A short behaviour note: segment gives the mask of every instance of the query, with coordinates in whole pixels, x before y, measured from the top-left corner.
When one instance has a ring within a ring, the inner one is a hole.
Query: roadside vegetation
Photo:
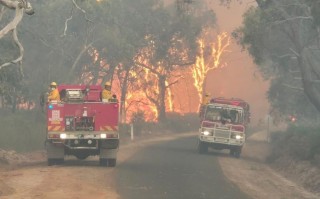
[[[1,109],[0,112],[1,121],[0,119],[0,148],[7,150],[14,150],[18,152],[24,152],[37,150],[44,149],[44,144],[46,133],[46,124],[45,117],[44,113],[34,110],[26,111],[20,110],[13,113],[9,110],[5,110]]]
[[[9,110],[0,109],[0,149],[9,150],[13,150],[19,152],[27,152],[39,150],[43,150],[45,146],[44,145],[46,133],[46,122],[45,113],[38,110],[18,110],[14,113]],[[141,113],[134,117],[141,117],[133,122],[134,132],[135,136],[139,136],[156,134],[188,132],[193,131],[197,131],[199,126],[199,119],[197,114],[187,114],[183,116],[175,113],[169,113],[168,116],[169,120],[165,123],[147,122],[143,119],[143,115]],[[131,124],[120,124],[120,136],[124,138],[126,137],[130,137]]]
[[[131,130],[131,125],[132,123],[133,127],[133,130],[135,135],[139,135],[159,133],[173,133],[190,132],[194,132],[198,131],[200,120],[198,114],[194,113],[184,114],[186,115],[181,115],[177,113],[168,113],[167,118],[168,116],[168,120],[165,122],[159,123],[153,122],[149,122],[145,120],[145,116],[143,112],[137,112],[132,119],[132,121],[131,124],[127,124],[122,124],[120,127],[120,134],[124,136],[130,136]]]
[[[271,137],[272,149],[272,153],[268,159],[270,163],[276,162],[277,160],[285,157],[300,161],[307,161],[315,165],[320,166],[320,125],[315,126],[295,125],[290,125],[285,132],[274,132]]]

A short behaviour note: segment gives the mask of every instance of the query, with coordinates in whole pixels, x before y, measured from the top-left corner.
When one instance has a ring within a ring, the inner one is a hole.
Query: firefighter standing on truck
[[[50,92],[48,96],[48,102],[53,101],[60,101],[60,96],[59,92],[57,88],[57,84],[56,82],[52,82],[50,85]]]
[[[104,88],[102,92],[102,101],[107,102],[112,98],[111,89],[111,84],[110,82],[106,82]]]
[[[203,117],[206,105],[208,105],[210,102],[210,93],[206,92],[204,96],[203,97],[201,105],[200,104],[199,115],[201,117]]]

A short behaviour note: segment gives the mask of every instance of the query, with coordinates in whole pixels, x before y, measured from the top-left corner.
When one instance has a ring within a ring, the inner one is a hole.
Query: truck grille
[[[229,138],[230,136],[230,131],[229,130],[225,130],[215,129],[214,133],[215,131],[215,137],[225,138]]]

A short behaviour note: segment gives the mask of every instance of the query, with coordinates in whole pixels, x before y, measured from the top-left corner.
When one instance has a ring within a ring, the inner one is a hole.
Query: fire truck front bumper
[[[200,135],[199,138],[200,141],[206,143],[210,145],[217,145],[223,146],[223,145],[232,147],[233,146],[243,146],[245,142],[244,138],[224,138],[212,136]],[[228,148],[227,146],[226,148]]]
[[[62,132],[54,131],[49,131],[47,135],[47,139],[59,139],[63,140],[72,139],[118,139],[119,137],[119,136],[118,132],[106,131],[60,131]]]
[[[88,132],[88,131],[78,131],[74,132],[48,132],[47,139],[49,141],[55,144],[56,145],[62,145],[68,148],[69,149],[90,149],[94,150],[103,149],[117,149],[119,146],[119,134],[116,132],[112,132],[92,131]]]

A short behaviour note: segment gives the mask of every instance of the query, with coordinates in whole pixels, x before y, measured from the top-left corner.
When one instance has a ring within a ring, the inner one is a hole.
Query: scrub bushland
[[[306,126],[302,125],[296,126],[297,125],[292,125],[287,128],[287,130],[283,132],[274,132],[271,137],[272,151],[271,155],[268,159],[271,163],[282,157],[287,157],[299,161],[308,161],[313,164],[316,164],[320,166],[320,126]]]
[[[14,113],[8,110],[0,110],[0,149],[10,150],[14,150],[20,152],[25,152],[37,150],[44,149],[44,143],[46,135],[46,125],[45,114],[40,111],[36,110],[18,110]]]

